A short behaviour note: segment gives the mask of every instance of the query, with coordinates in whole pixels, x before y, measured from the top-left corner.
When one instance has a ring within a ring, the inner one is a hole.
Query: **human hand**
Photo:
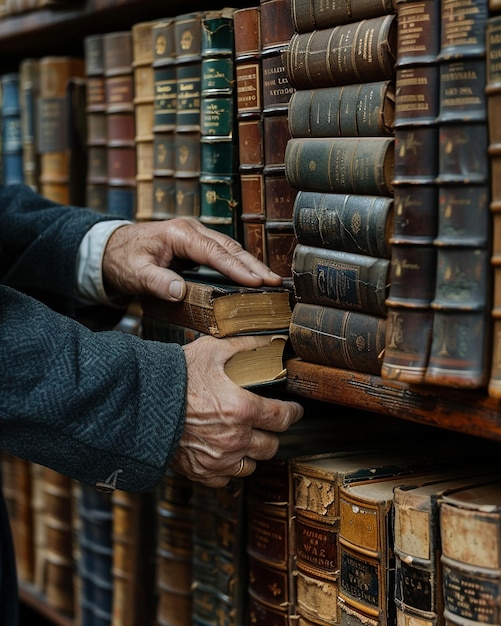
[[[212,487],[223,487],[234,475],[247,476],[255,470],[256,460],[271,459],[278,450],[279,440],[277,433],[285,431],[303,416],[303,408],[298,403],[261,397],[233,383],[224,372],[224,365],[229,358],[239,351],[251,349],[264,345],[270,340],[266,337],[247,336],[219,339],[207,336],[183,346],[186,358],[188,376],[185,424],[183,433],[172,463],[172,468],[193,480]]]
[[[243,248],[238,242],[223,234],[206,227],[194,218],[176,218],[172,220],[127,224],[117,229],[111,236],[105,249],[102,266],[105,283],[119,293],[131,295],[150,294],[166,300],[177,301],[184,297],[186,290],[184,279],[175,271],[180,262],[188,262],[209,266],[232,279],[235,283],[253,287],[258,287],[263,285],[280,286],[283,280]]]

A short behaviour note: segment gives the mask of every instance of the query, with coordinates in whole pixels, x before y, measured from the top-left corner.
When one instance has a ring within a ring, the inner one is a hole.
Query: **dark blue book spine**
[[[2,180],[5,185],[17,184],[23,182],[23,168],[20,103],[19,90],[19,85],[20,77],[18,73],[9,73],[1,77],[2,97],[2,111],[1,115],[2,127]]]

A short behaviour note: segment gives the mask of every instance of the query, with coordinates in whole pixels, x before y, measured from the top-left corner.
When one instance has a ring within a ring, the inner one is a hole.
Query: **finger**
[[[257,465],[255,460],[245,455],[240,461],[238,466],[236,470],[232,474],[233,477],[244,478],[242,477],[250,476],[255,470]]]
[[[267,460],[272,458],[278,450],[280,443],[279,435],[265,431],[254,429],[252,430],[250,443],[246,452],[246,456],[256,460]]]
[[[267,431],[278,432],[284,432],[293,424],[297,422],[303,417],[304,411],[303,407],[297,402],[279,400],[257,396],[260,399],[255,403],[256,409],[252,423],[253,428]],[[242,390],[248,393],[252,393],[246,390]]]
[[[183,278],[178,274],[172,270],[164,268],[152,264],[144,269],[144,276],[145,290],[147,293],[168,301],[179,301],[183,299],[186,293],[186,284]]]

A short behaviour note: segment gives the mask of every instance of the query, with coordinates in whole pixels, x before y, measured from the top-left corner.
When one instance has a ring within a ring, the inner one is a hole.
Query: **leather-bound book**
[[[174,132],[176,120],[176,106],[177,88],[175,62],[174,27],[174,19],[160,20],[153,25],[152,35],[154,89],[153,148],[153,177],[152,218],[157,219],[168,219],[174,217],[175,213],[174,151]],[[141,159],[141,148],[137,156]]]
[[[177,91],[176,123],[175,127],[174,140],[175,212],[177,216],[200,217],[200,179],[201,135],[200,118],[201,96],[201,49],[202,31],[201,27],[202,11],[176,16],[174,23],[174,36]]]
[[[39,176],[40,170],[39,163],[39,159],[36,148],[36,112],[37,100],[39,93],[39,68],[38,59],[26,58],[21,63],[19,67],[20,79],[20,93],[21,127],[23,174],[24,183],[30,186],[33,190],[37,191],[39,186]]]
[[[288,110],[288,120],[291,137],[366,136],[392,136],[394,132],[395,102],[395,82],[387,80],[367,83],[356,83],[339,87],[328,87],[296,90],[291,97]]]
[[[325,192],[391,196],[394,173],[394,141],[392,137],[354,137],[328,138],[293,138],[288,141],[285,156],[285,172],[290,183],[295,189]]]
[[[295,90],[290,83],[284,60],[284,55],[294,31],[291,16],[291,0],[261,0],[260,7],[261,31],[261,53],[263,96],[264,168],[265,230],[267,253],[267,263],[270,268],[285,279],[291,279],[292,257],[296,242],[292,221],[293,204],[296,193],[287,179],[285,173],[285,149],[290,136],[288,121],[288,107],[291,96]]]
[[[334,307],[299,302],[294,306],[289,331],[290,342],[296,355],[303,360],[308,362],[377,375],[381,374],[381,366],[386,334],[386,318],[379,316],[371,315],[357,311],[350,311]]]
[[[487,322],[491,310],[490,261],[490,198],[487,111],[485,91],[485,56],[486,52],[485,31],[488,12],[487,0],[475,4],[475,14],[470,14],[468,7],[460,3],[442,4],[440,67],[439,111],[438,122],[440,135],[438,161],[439,208],[437,234],[435,245],[437,249],[437,266],[434,298],[432,302],[433,316],[433,330],[429,361],[424,380],[429,383],[458,387],[477,388],[486,385],[488,377],[490,326]],[[465,91],[469,97],[463,98]]]
[[[440,502],[439,519],[442,554],[444,615],[446,623],[453,625],[464,624],[495,623],[501,620],[499,601],[501,581],[500,573],[501,567],[499,549],[501,498],[501,485],[499,481],[486,485],[480,485],[443,495]]]
[[[159,626],[191,626],[194,614],[194,602],[197,597],[197,590],[194,586],[194,576],[197,566],[195,547],[196,543],[196,531],[194,514],[196,503],[194,496],[194,484],[184,476],[168,470],[160,485],[156,500],[156,588],[158,599],[156,613],[156,619]],[[213,521],[209,510],[203,510],[207,522]]]
[[[384,258],[390,258],[390,237],[393,224],[393,198],[384,196],[368,196],[352,194],[340,194],[304,191],[299,191],[294,202],[293,222],[298,243],[310,246]]]
[[[132,40],[131,30],[106,33],[103,40],[107,127],[107,160],[108,190],[107,213],[128,219],[134,219],[136,211],[136,161],[134,99],[134,88]]]
[[[445,496],[460,490],[499,479],[493,467],[489,472],[478,463],[467,465],[459,471],[460,475],[431,485],[421,486],[400,486],[395,489],[393,498],[394,518],[395,586],[395,598],[397,623],[411,623],[417,621],[424,626],[443,626],[445,622],[442,587],[442,574],[439,514],[440,501]]]
[[[239,166],[235,77],[233,9],[226,8],[218,11],[206,11],[202,18],[201,53],[201,105],[200,124],[201,128],[200,187],[200,221],[209,227],[224,233],[238,240],[242,240],[240,229],[240,216],[241,208]]]
[[[491,175],[490,182],[491,191],[490,204],[492,234],[491,239],[492,290],[491,311],[492,337],[491,360],[488,388],[488,393],[493,397],[501,397],[501,186],[500,182],[501,158],[501,67],[496,58],[501,50],[501,19],[498,15],[490,17],[487,23],[486,38],[486,96],[487,102],[489,154]]]
[[[21,123],[20,90],[20,76],[19,72],[2,74],[0,83],[1,89],[1,166],[2,181],[4,185],[18,184],[23,182],[24,178],[23,169],[23,157]]]
[[[353,0],[333,5],[327,5],[320,0],[292,0],[291,6],[294,28],[299,34],[327,28],[337,25],[355,22],[368,18],[373,18],[381,15],[394,13],[395,8],[393,0]]]
[[[154,22],[149,21],[135,23],[131,28],[132,41],[134,92],[135,139],[136,153],[136,219],[151,219],[153,212],[153,138],[154,116],[154,82],[152,32]]]
[[[107,191],[108,185],[107,162],[107,127],[104,64],[103,34],[87,36],[84,40],[84,54],[86,65],[86,105],[87,127],[87,170],[86,193],[86,206],[103,213],[107,211]]]
[[[390,263],[388,259],[349,252],[338,249],[333,249],[298,244],[294,250],[293,263],[293,276],[294,294],[297,302],[324,305],[381,316],[386,316],[386,303]]]
[[[343,24],[310,32],[294,33],[285,54],[286,69],[291,85],[297,89],[307,89],[392,79],[396,56],[397,24],[396,15],[383,15],[373,18],[360,20],[354,24]],[[363,42],[370,42],[366,46]]]
[[[263,170],[264,166],[264,142],[261,43],[261,30],[260,5],[235,10],[234,17],[235,74],[237,96],[236,97],[239,157],[239,167],[242,205],[240,218],[242,229],[243,244],[246,250],[250,252],[257,258],[266,263],[268,259],[265,232],[265,203]]]
[[[141,493],[129,493],[117,490],[112,495],[113,526],[112,531],[113,557],[112,575],[113,580],[112,616],[111,625],[116,626],[150,626],[155,616],[156,603],[155,584],[155,561],[156,539],[153,529],[155,517],[155,492]]]
[[[39,63],[40,75],[40,88],[37,111],[37,149],[40,156],[40,191],[43,196],[64,204],[83,205],[85,198],[86,159],[85,96],[84,59],[64,56],[50,56],[41,58]]]
[[[437,252],[434,243],[437,234],[439,194],[436,178],[438,173],[438,150],[439,74],[438,55],[440,48],[440,4],[433,1],[402,0],[397,3],[398,29],[398,42],[396,75],[395,138],[394,216],[391,249],[392,253],[390,287],[388,301],[388,332],[382,370],[383,377],[415,383],[423,381],[428,361],[431,342],[433,317],[431,302],[434,294]]]

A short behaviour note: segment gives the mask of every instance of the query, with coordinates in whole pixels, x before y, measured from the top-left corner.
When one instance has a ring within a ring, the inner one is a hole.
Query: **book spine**
[[[238,174],[238,141],[236,107],[233,10],[225,9],[221,11],[208,12],[202,17],[201,72],[201,156],[200,189],[200,221],[209,227],[224,233],[238,240],[242,239],[240,232],[240,214],[241,210],[240,181]]]
[[[285,54],[285,61],[290,84],[297,89],[307,89],[392,79],[394,70],[397,32],[397,21],[395,15],[384,15],[373,18],[360,20],[354,24],[340,25],[304,33],[294,33]],[[363,43],[370,42],[368,46]]]
[[[153,26],[152,33],[154,96],[153,129],[153,162],[152,217],[156,219],[168,219],[174,217],[175,213],[174,150],[174,133],[176,117],[177,99],[177,87],[175,61],[174,30],[174,19],[157,21]]]
[[[386,316],[386,306],[385,302],[388,290],[389,260],[382,258],[298,244],[295,249],[293,260],[293,280],[295,297],[298,302],[330,306],[382,316]]]
[[[468,6],[448,1],[442,5],[441,20],[442,43],[439,56],[440,80],[439,98],[440,102],[438,121],[440,138],[438,156],[439,207],[436,243],[437,251],[437,266],[434,298],[431,305],[434,312],[432,341],[425,382],[471,388],[481,387],[487,383],[487,346],[490,339],[486,322],[489,312],[489,259],[490,251],[489,202],[490,197],[489,178],[487,113],[485,90],[485,30],[489,4],[485,0],[476,4],[474,16],[466,25],[463,20],[470,13]]]
[[[22,61],[20,65],[20,96],[21,118],[21,134],[23,149],[23,175],[25,184],[29,185],[34,191],[38,191],[39,181],[39,159],[36,148],[36,104],[39,93],[39,71],[38,60],[27,58]]]
[[[18,184],[24,182],[23,165],[23,150],[21,124],[20,79],[20,74],[17,72],[2,75],[1,82],[2,111],[1,114],[2,180],[4,185]]]
[[[392,80],[375,82],[351,84],[339,87],[329,87],[297,90],[292,94],[289,105],[288,118],[291,137],[306,137],[381,136],[392,136],[394,131],[395,86]]]
[[[488,394],[493,397],[501,397],[501,188],[499,176],[501,171],[501,140],[500,123],[501,101],[501,65],[498,60],[501,49],[501,22],[499,16],[493,15],[488,19],[486,33],[486,91],[488,130],[488,147],[491,172],[490,183],[491,196],[490,201],[490,208],[492,228],[491,254],[492,290],[491,314],[492,326],[492,339],[491,362],[488,385]]]
[[[261,36],[260,5],[235,10],[234,18],[235,72],[239,167],[241,194],[241,212],[240,216],[242,236],[244,248],[264,263],[268,263],[265,232],[265,205],[263,168],[264,162],[263,96],[262,87]]]
[[[107,185],[108,181],[107,164],[107,147],[106,142],[107,128],[104,66],[103,35],[92,35],[84,39],[84,55],[86,66],[86,109],[87,131],[86,139],[87,149],[87,163],[86,206],[102,213],[106,213],[107,201]]]
[[[297,302],[293,310],[289,331],[290,340],[295,354],[302,359],[314,363],[379,375],[381,370],[381,361],[385,343],[386,327],[385,318],[331,307]]]
[[[436,178],[438,174],[438,152],[439,74],[438,55],[440,48],[440,3],[429,1],[402,0],[397,3],[398,37],[396,77],[395,134],[394,216],[391,249],[390,289],[387,302],[388,310],[387,340],[382,369],[383,377],[415,383],[423,381],[428,363],[432,334],[433,314],[430,304],[434,296],[437,248],[433,244],[437,234],[439,192]]]
[[[305,33],[320,29],[325,29],[333,26],[355,22],[365,19],[377,17],[383,14],[390,14],[394,12],[394,3],[390,0],[353,0],[333,5],[327,5],[320,0],[292,0],[292,17],[295,30],[299,33]]]
[[[388,197],[299,191],[294,202],[293,220],[295,233],[300,244],[384,258],[390,258],[389,238],[393,222],[393,199]]]
[[[202,32],[201,25],[202,13],[196,12],[177,16],[174,22],[174,32],[177,92],[176,103],[176,117],[174,137],[174,146],[175,212],[176,216],[200,217],[200,147],[201,133],[200,118],[201,96],[201,46]]]
[[[154,80],[152,36],[153,22],[138,22],[131,28],[132,44],[134,95],[133,99],[135,126],[136,172],[136,220],[151,219],[153,215],[153,137],[154,115]]]
[[[287,144],[285,156],[285,171],[290,184],[297,189],[325,192],[391,196],[394,171],[394,142],[392,137],[345,137],[341,138],[291,138]]]
[[[131,30],[108,33],[104,35],[103,44],[107,127],[107,172],[108,178],[107,201],[107,213],[133,220],[136,213],[136,162],[134,100],[134,86],[132,40]]]

